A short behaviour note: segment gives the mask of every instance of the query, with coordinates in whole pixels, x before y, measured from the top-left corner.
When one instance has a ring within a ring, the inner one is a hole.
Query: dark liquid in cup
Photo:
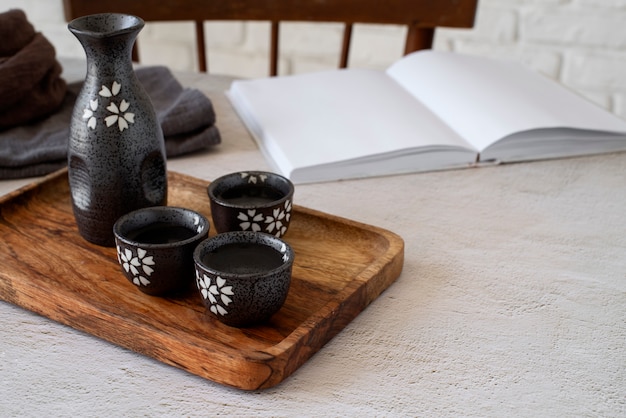
[[[265,245],[253,243],[232,243],[220,247],[206,254],[202,260],[203,264],[219,271],[237,274],[242,274],[257,273],[272,270],[279,267],[283,264],[282,254],[274,249]]]
[[[284,195],[284,194],[272,187],[252,185],[244,185],[240,186],[234,187],[225,191],[219,196],[221,199],[233,204],[256,205],[262,205],[281,199]]]
[[[164,222],[157,222],[132,231],[127,235],[129,239],[137,242],[149,244],[159,244],[172,243],[188,239],[196,235],[196,231],[177,224]]]

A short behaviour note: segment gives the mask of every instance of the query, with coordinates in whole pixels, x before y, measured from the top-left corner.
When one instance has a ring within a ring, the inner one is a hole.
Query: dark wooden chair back
[[[199,68],[203,72],[207,71],[207,60],[204,29],[204,22],[212,20],[250,20],[271,22],[270,57],[270,75],[276,75],[278,70],[279,42],[279,21],[340,22],[345,24],[339,68],[347,67],[353,24],[358,23],[391,24],[404,25],[408,27],[404,54],[423,49],[431,49],[435,28],[440,27],[469,28],[473,26],[478,0],[334,0],[330,1],[308,0],[131,0],[108,0],[104,1],[84,0],[64,0],[65,17],[68,21],[84,15],[109,12],[133,14],[147,21],[195,21]],[[134,59],[139,58],[135,48]]]

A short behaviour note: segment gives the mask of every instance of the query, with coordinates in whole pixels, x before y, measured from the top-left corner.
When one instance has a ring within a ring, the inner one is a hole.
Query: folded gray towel
[[[215,114],[211,101],[198,90],[183,88],[167,68],[156,66],[137,69],[136,74],[152,101],[163,130],[167,156],[172,157],[192,152],[215,145],[222,141],[215,122]],[[19,126],[0,132],[0,179],[18,178],[44,175],[63,167],[67,164],[66,158],[69,134],[69,126],[74,103],[83,83],[69,84],[67,93],[59,110],[47,118],[35,124]]]

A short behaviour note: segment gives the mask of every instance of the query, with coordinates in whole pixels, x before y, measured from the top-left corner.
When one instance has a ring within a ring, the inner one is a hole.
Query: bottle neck
[[[116,78],[120,73],[125,74],[133,74],[132,58],[132,48],[138,33],[133,32],[105,37],[93,37],[83,34],[77,36],[85,51],[87,64],[87,75],[86,84],[91,79],[100,79],[105,80]]]

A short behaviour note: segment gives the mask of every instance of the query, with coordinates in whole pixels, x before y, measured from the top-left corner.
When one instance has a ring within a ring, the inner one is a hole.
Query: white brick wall
[[[438,29],[435,39],[435,49],[456,51],[471,54],[516,59],[569,87],[626,119],[626,0],[480,0],[475,26],[472,30]],[[268,70],[267,56],[269,25],[265,23],[213,22],[206,24],[210,71],[246,77],[265,76]],[[336,67],[342,27],[335,24],[314,25],[305,23],[293,23],[282,25],[280,74],[314,71]],[[149,64],[161,63],[180,70],[194,70],[197,66],[193,40],[194,29],[190,23],[148,23],[139,36],[140,54],[143,62]],[[382,69],[401,57],[405,33],[401,26],[359,25],[355,29],[350,66]],[[0,0],[0,10],[23,8],[31,22],[53,42],[59,55],[83,57],[82,48],[67,30],[63,15],[61,0]]]

